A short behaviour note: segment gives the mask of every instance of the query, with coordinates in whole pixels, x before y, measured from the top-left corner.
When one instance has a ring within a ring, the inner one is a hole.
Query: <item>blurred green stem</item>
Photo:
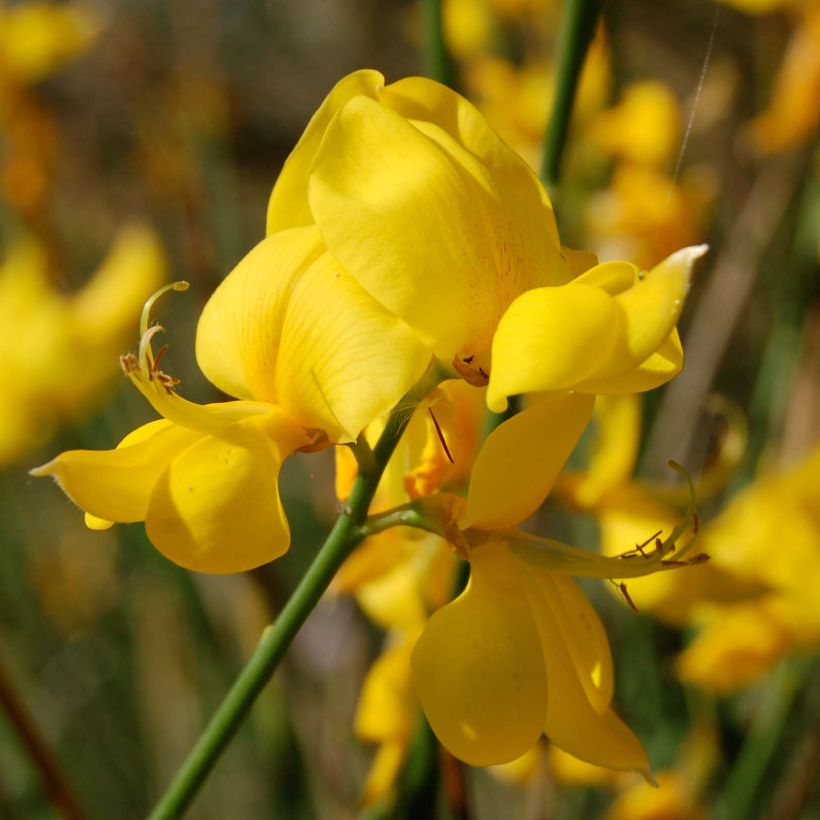
[[[447,48],[444,35],[442,0],[423,0],[422,8],[424,31],[424,57],[425,71],[429,77],[452,88],[456,86],[456,73],[455,66]]]
[[[555,92],[552,111],[546,132],[543,148],[541,172],[542,181],[553,191],[559,180],[561,162],[581,72],[589,46],[593,36],[600,10],[600,0],[566,0],[559,35]]]
[[[433,390],[443,377],[442,371],[434,364],[391,414],[382,435],[373,450],[374,461],[372,470],[360,472],[354,484],[349,500],[313,562],[274,623],[265,630],[257,647],[196,744],[151,814],[148,820],[167,820],[180,817],[195,796],[215,763],[241,724],[256,699],[262,691],[304,622],[315,607],[340,566],[363,537],[362,525],[383,472],[412,415],[406,408],[414,405]]]
[[[759,791],[765,772],[771,763],[782,740],[787,721],[804,678],[804,665],[797,661],[789,661],[783,663],[776,672],[770,685],[768,696],[746,738],[737,759],[732,767],[721,796],[716,815],[719,820],[744,820],[754,814],[753,807],[758,806],[763,802]]]

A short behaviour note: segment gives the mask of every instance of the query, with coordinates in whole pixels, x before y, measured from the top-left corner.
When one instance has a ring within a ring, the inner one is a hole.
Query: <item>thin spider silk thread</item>
[[[672,176],[665,204],[671,199],[674,186],[679,178],[683,162],[689,143],[692,130],[700,103],[702,92],[713,52],[720,13],[721,0],[714,0],[714,14],[703,63],[701,68],[693,102],[687,121],[681,145]],[[652,243],[653,248],[656,248],[661,226],[657,226],[655,232]]]

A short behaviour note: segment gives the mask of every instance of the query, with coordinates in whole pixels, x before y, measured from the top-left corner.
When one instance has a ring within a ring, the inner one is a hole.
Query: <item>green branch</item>
[[[150,815],[148,820],[169,820],[180,817],[197,793],[215,763],[240,726],[255,701],[271,677],[300,628],[317,604],[341,565],[364,536],[362,528],[381,476],[412,415],[409,411],[444,378],[441,370],[435,363],[391,414],[381,437],[373,450],[373,468],[360,473],[355,482],[348,502],[311,565],[274,623],[266,629],[255,651],[241,672],[186,760]]]
[[[425,72],[431,78],[451,88],[456,88],[457,81],[455,65],[448,51],[444,35],[442,0],[424,0],[422,7],[424,35],[424,54]]]
[[[552,110],[544,141],[541,171],[542,180],[552,191],[559,183],[560,167],[581,72],[595,29],[600,9],[600,0],[566,0],[559,34],[555,93]]]

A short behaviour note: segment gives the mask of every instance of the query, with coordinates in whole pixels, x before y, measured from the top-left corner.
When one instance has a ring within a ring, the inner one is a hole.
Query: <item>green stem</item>
[[[457,80],[455,66],[447,48],[444,35],[442,0],[424,0],[422,9],[423,17],[425,50],[424,54],[425,70],[428,76],[452,88],[456,87]]]
[[[550,189],[554,189],[559,182],[560,167],[580,75],[589,45],[593,36],[600,9],[600,0],[566,0],[559,36],[559,49],[557,63],[556,84],[552,112],[545,136],[542,158],[541,179]]]
[[[442,378],[441,370],[434,364],[390,415],[382,435],[373,450],[374,465],[372,470],[360,473],[355,482],[348,502],[308,570],[273,624],[265,630],[255,651],[237,678],[203,733],[150,815],[148,820],[169,820],[180,817],[195,796],[215,763],[243,721],[256,699],[264,688],[299,630],[322,596],[340,566],[363,537],[362,526],[382,474],[412,415],[408,410],[433,389]]]

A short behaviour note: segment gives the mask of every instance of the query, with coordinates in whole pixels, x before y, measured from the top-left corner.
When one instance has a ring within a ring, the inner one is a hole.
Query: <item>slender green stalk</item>
[[[442,0],[424,0],[422,7],[424,30],[424,56],[425,70],[428,76],[454,89],[457,82],[455,65],[449,53],[445,42],[443,21]]]
[[[558,185],[561,162],[580,75],[589,45],[593,36],[600,9],[600,0],[566,0],[558,41],[559,45],[557,61],[556,84],[552,112],[545,136],[543,148],[541,174],[542,181],[552,190]]]
[[[372,470],[361,472],[355,482],[349,500],[313,562],[274,623],[266,629],[255,651],[241,672],[201,736],[151,814],[148,820],[169,820],[180,817],[192,800],[270,678],[299,630],[320,599],[340,566],[364,536],[362,525],[382,474],[412,415],[411,408],[441,380],[442,373],[434,365],[400,403],[390,416],[381,437],[373,450],[374,461]]]

